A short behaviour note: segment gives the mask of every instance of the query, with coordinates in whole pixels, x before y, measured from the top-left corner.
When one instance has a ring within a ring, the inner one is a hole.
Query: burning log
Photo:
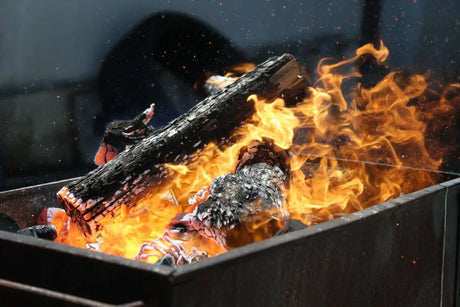
[[[285,222],[288,218],[288,214],[284,207],[286,202],[284,192],[289,180],[289,168],[286,163],[287,154],[270,143],[253,142],[250,146],[243,148],[235,173],[221,176],[213,180],[208,198],[197,206],[190,220],[191,227],[203,236],[210,238],[220,245],[226,248],[233,248],[274,236],[279,231],[285,228]]]
[[[132,206],[140,199],[146,196],[151,188],[165,180],[167,173],[163,163],[182,161],[208,143],[229,136],[232,130],[237,127],[254,113],[254,103],[246,99],[251,94],[256,94],[268,100],[283,96],[287,104],[292,104],[302,98],[305,92],[305,81],[302,68],[292,55],[286,54],[282,56],[269,59],[222,90],[200,102],[188,112],[161,128],[156,130],[142,141],[121,153],[113,160],[63,188],[58,193],[58,197],[75,223],[88,236],[94,234],[100,227],[100,220],[108,214],[115,215],[121,204]]]
[[[144,259],[151,256],[158,256],[172,260],[177,265],[194,262],[206,257],[208,253],[199,251],[194,248],[189,252],[181,246],[182,240],[197,240],[210,239],[225,249],[231,249],[275,236],[278,232],[285,232],[288,228],[287,222],[289,215],[285,206],[287,202],[284,192],[289,182],[289,168],[287,164],[288,153],[265,138],[264,142],[253,141],[249,146],[242,148],[239,157],[239,162],[234,173],[223,175],[214,179],[210,187],[205,187],[194,196],[191,205],[195,206],[194,212],[186,214],[182,213],[172,219],[164,235],[148,243],[142,244],[135,259]]]

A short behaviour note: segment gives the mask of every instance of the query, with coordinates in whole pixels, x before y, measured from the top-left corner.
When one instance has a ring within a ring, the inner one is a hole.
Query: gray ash
[[[272,218],[279,219],[277,218],[285,219],[288,213],[283,210],[284,199],[283,192],[288,178],[279,167],[266,164],[267,163],[257,163],[244,167],[233,174],[229,174],[218,177],[212,183],[209,196],[207,200],[197,206],[193,214],[192,227],[203,235],[212,238],[221,245],[225,246],[229,245],[226,239],[228,231],[247,222],[251,222],[254,217],[264,212],[275,212]]]

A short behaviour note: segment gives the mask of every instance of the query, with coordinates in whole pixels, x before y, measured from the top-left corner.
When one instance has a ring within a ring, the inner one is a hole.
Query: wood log
[[[292,55],[285,54],[279,57],[272,57],[217,93],[208,97],[184,114],[163,127],[156,130],[143,141],[124,151],[107,164],[102,165],[81,178],[62,188],[58,193],[58,197],[69,215],[86,236],[92,236],[101,227],[100,220],[108,214],[115,215],[121,204],[133,207],[138,200],[146,196],[151,188],[164,181],[168,173],[163,163],[179,162],[189,155],[200,149],[210,142],[230,136],[231,132],[254,113],[254,103],[246,100],[249,95],[256,94],[270,101],[278,97],[284,98],[287,104],[292,104],[304,97],[306,86],[303,69]]]
[[[191,226],[203,236],[208,237],[227,249],[241,246],[272,237],[278,232],[285,229],[289,214],[285,206],[287,202],[285,192],[288,185],[290,172],[287,162],[288,153],[276,146],[268,139],[263,142],[253,141],[250,145],[242,149],[239,156],[239,161],[235,173],[221,176],[213,180],[208,198],[197,206],[190,219]]]
[[[212,240],[223,248],[228,250],[272,237],[280,233],[286,233],[291,228],[300,229],[302,222],[292,223],[288,220],[289,216],[286,206],[287,202],[285,192],[289,179],[288,152],[274,145],[268,138],[261,141],[253,141],[240,151],[238,164],[234,173],[222,175],[213,180],[210,187],[205,186],[191,199],[195,208],[192,213],[181,213],[172,219],[162,236],[148,243],[142,244],[135,259],[145,259],[152,256],[162,256],[158,264],[166,263],[173,266],[194,262],[207,257],[206,249],[201,251],[196,249],[187,250],[178,242],[190,240],[194,242],[201,241],[206,247],[206,240]]]

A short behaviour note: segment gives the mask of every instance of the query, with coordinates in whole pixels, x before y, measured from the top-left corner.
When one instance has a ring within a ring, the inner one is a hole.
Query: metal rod
[[[338,161],[348,162],[361,163],[386,167],[393,167],[397,168],[413,170],[429,172],[442,174],[446,175],[459,176],[460,178],[460,173],[445,171],[436,170],[423,168],[419,168],[407,166],[400,166],[381,162],[377,162],[365,161],[349,159],[333,157],[324,156],[307,154],[302,153],[299,155],[304,156],[306,156],[323,159],[321,158],[330,159],[334,159]]]
[[[74,305],[106,307],[114,306],[116,305],[101,302],[77,296],[59,292],[35,286],[28,285],[4,279],[0,279],[0,288],[7,288],[24,294],[25,296],[33,294],[39,298],[46,298],[54,300],[54,301]],[[139,300],[122,305],[124,306],[135,307],[140,306],[144,306],[143,302]]]

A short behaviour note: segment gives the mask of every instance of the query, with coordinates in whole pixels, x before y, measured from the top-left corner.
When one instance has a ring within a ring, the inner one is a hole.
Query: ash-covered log
[[[182,241],[199,239],[200,241],[210,239],[226,250],[231,249],[272,237],[280,233],[288,231],[290,226],[288,222],[289,216],[286,206],[287,202],[285,191],[289,183],[289,168],[287,162],[288,155],[286,151],[278,147],[270,139],[265,139],[261,142],[255,141],[240,150],[239,162],[234,173],[222,175],[213,180],[210,187],[204,187],[190,200],[195,208],[192,213],[182,213],[172,219],[167,227],[167,231],[160,237],[148,243],[142,244],[135,259],[143,259],[153,256],[161,256],[160,264],[164,261],[174,265],[178,265],[194,262],[207,257],[207,252],[197,250],[193,248],[190,252],[181,246]]]
[[[212,239],[225,248],[234,248],[275,236],[277,232],[286,228],[285,223],[289,217],[286,207],[286,197],[284,193],[289,183],[289,168],[287,164],[287,153],[266,140],[262,143],[255,141],[240,152],[239,161],[235,173],[221,176],[213,180],[208,198],[197,206],[191,219],[191,227],[202,235]]]
[[[210,142],[230,136],[231,132],[254,113],[254,103],[246,100],[249,95],[256,94],[268,100],[272,100],[277,97],[283,97],[288,105],[296,102],[304,96],[306,87],[303,69],[292,55],[285,54],[279,57],[271,58],[220,91],[202,101],[186,113],[163,127],[156,130],[142,141],[118,155],[115,159],[101,166],[58,191],[58,197],[68,213],[85,235],[90,236],[100,228],[100,220],[108,214],[115,215],[121,204],[132,206],[140,199],[146,196],[152,187],[162,182],[168,174],[163,163],[184,161],[186,157],[200,149]]]

